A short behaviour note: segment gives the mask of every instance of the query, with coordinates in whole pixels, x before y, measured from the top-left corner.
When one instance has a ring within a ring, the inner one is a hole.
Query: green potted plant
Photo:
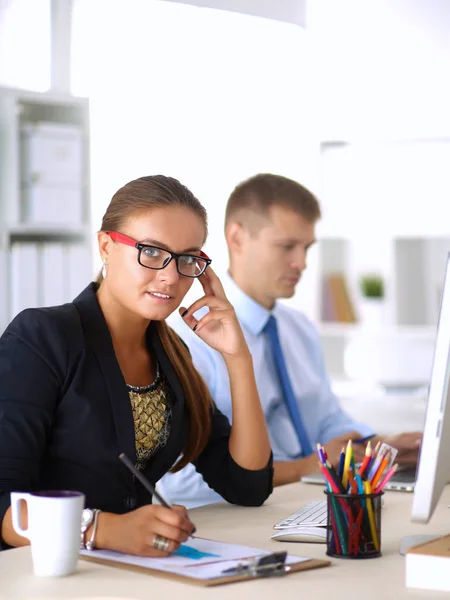
[[[385,291],[384,288],[384,280],[381,276],[377,275],[365,275],[360,277],[360,286],[363,297],[368,298],[372,298],[383,299]]]
[[[383,324],[384,320],[385,304],[385,286],[384,279],[381,275],[373,273],[373,274],[368,273],[361,276],[359,281],[359,285],[361,293],[360,310],[360,320],[363,325],[377,327]]]

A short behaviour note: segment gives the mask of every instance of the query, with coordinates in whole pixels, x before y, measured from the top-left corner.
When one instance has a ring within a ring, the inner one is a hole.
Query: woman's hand
[[[182,506],[174,506],[170,509],[159,505],[147,505],[122,515],[117,515],[109,513],[100,513],[98,522],[97,547],[135,555],[150,557],[164,557],[179,549],[181,543],[185,542],[195,531],[195,527],[189,519],[186,508]],[[168,540],[168,546],[167,551],[155,549],[153,545],[156,536]]]
[[[233,307],[226,297],[222,284],[212,268],[208,267],[203,275],[199,279],[204,291],[205,295],[191,305],[189,309],[179,308],[180,314],[188,326],[206,343],[211,347],[217,350],[226,357],[232,357],[243,353],[248,353],[248,348],[244,336]],[[197,321],[193,315],[196,311],[204,307],[208,307],[210,312]]]
[[[202,340],[222,354],[228,371],[232,404],[232,425],[228,444],[231,457],[241,468],[249,470],[260,470],[267,467],[271,451],[265,420],[256,385],[252,358],[234,309],[226,297],[221,281],[209,266],[205,273],[199,278],[206,295],[193,303],[188,310],[180,308],[180,315]],[[203,307],[208,307],[210,311],[197,321],[193,314]]]

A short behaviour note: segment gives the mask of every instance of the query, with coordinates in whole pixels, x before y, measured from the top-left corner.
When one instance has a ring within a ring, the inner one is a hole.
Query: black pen
[[[119,454],[119,458],[135,476],[147,490],[151,494],[159,501],[161,505],[165,506],[167,508],[172,508],[169,502],[166,501],[159,493],[150,481],[138,470],[124,453]]]
[[[124,453],[119,454],[119,458],[136,477],[147,490],[151,494],[158,500],[160,504],[169,509],[173,509],[172,505],[168,501],[164,499],[151,482],[138,470]],[[195,525],[193,532],[189,537],[194,537],[193,534],[196,530]]]

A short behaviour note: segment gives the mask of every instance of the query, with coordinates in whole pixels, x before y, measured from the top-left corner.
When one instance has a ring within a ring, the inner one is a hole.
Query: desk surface
[[[307,598],[318,600],[347,600],[351,595],[366,600],[384,598],[442,598],[442,593],[406,589],[404,583],[404,557],[399,555],[399,545],[402,535],[431,533],[442,534],[450,532],[450,512],[447,508],[450,501],[450,486],[447,486],[431,523],[426,526],[410,523],[412,493],[386,492],[382,523],[382,556],[376,559],[364,560],[332,559],[331,567],[289,575],[283,578],[259,580],[209,588],[169,581],[164,579],[80,561],[76,575],[59,579],[44,579],[33,577],[29,547],[0,552],[0,599],[16,600],[35,599],[58,599],[139,600],[176,598],[191,599],[205,597],[257,600],[279,596],[284,600]],[[326,559],[324,544],[281,543],[270,540],[273,524],[311,500],[322,498],[321,486],[298,483],[276,489],[265,505],[259,508],[238,507],[226,504],[211,505],[189,511],[197,527],[198,535],[222,541],[247,545],[275,551],[285,549],[291,554]]]

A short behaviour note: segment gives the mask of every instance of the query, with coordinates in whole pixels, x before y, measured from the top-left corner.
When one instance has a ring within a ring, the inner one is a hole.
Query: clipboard
[[[223,548],[229,553],[235,549],[238,554],[249,556],[233,559],[228,558],[207,561],[197,565],[191,564],[180,567],[170,567],[170,557],[166,559],[146,559],[104,551],[81,551],[80,559],[103,565],[191,584],[208,587],[263,578],[281,577],[294,573],[329,566],[332,561],[292,556],[283,551],[272,553],[264,550],[229,544],[224,544],[195,537],[195,541],[202,540],[210,546]],[[205,575],[210,569],[217,574],[210,577]],[[203,572],[202,577],[194,574],[199,572]],[[158,563],[162,567],[157,569]]]

